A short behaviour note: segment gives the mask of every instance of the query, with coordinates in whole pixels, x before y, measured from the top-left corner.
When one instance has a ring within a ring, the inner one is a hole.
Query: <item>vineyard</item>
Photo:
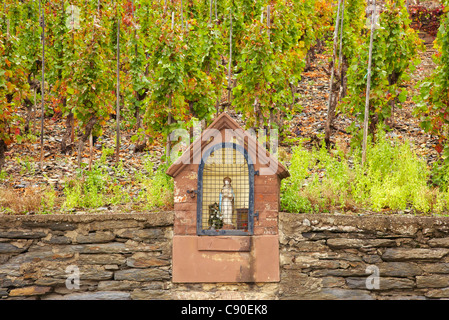
[[[176,129],[185,129],[193,140],[195,130],[207,127],[220,112],[227,112],[246,128],[261,133],[277,130],[280,143],[275,155],[290,168],[291,177],[283,183],[281,197],[282,210],[294,212],[345,212],[363,214],[374,212],[415,213],[424,214],[449,212],[449,69],[448,1],[443,1],[431,8],[420,5],[410,5],[404,0],[386,0],[374,7],[363,0],[158,0],[19,0],[5,0],[0,7],[0,213],[10,214],[67,213],[109,210],[134,211],[168,209],[173,205],[173,182],[165,173],[172,149],[183,150],[187,145],[169,138]]]

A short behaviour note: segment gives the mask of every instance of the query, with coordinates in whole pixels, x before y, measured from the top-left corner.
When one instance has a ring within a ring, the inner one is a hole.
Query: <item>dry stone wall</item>
[[[59,215],[25,216],[0,216],[0,297],[10,299],[29,298],[52,299],[166,299],[171,277],[171,263],[172,213],[166,212],[158,214]],[[78,278],[79,288],[75,285]]]
[[[273,283],[243,283],[237,284],[215,283],[193,284],[174,284],[171,280],[171,251],[173,231],[173,212],[138,214],[58,215],[16,216],[0,216],[0,299],[121,299],[351,299],[449,299],[449,217],[383,216],[348,216],[279,213],[280,265],[281,281]]]
[[[289,281],[281,281],[278,296],[284,299],[435,299],[449,298],[449,219],[445,217],[385,216],[341,216],[281,214],[281,278]]]

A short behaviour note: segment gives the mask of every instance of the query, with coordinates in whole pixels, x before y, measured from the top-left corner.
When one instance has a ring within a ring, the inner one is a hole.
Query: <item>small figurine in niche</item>
[[[221,229],[223,225],[223,217],[219,210],[219,206],[216,202],[213,204],[209,205],[209,225],[211,228],[212,229]]]
[[[220,206],[220,211],[222,215],[224,220],[224,224],[232,225],[232,218],[234,206],[234,194],[233,189],[231,183],[232,182],[231,178],[227,177],[226,176],[223,180],[223,186],[219,196]]]

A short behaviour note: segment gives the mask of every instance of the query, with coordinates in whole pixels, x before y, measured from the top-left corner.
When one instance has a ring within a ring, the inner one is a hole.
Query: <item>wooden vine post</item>
[[[132,6],[132,15],[134,30],[134,38],[136,42],[134,49],[134,53],[137,58],[138,53],[138,49],[137,40],[138,36],[137,35],[137,23],[135,17],[134,4],[134,0],[132,0],[131,4]],[[136,132],[139,132],[140,126],[141,128],[140,109],[140,104],[136,106],[135,114],[136,122]],[[139,95],[137,91],[134,92],[134,93],[136,100],[139,100]]]
[[[170,161],[171,143],[170,138],[170,134],[167,134],[166,149],[166,162],[168,165]],[[168,111],[167,122],[169,128],[172,123],[172,111],[171,113],[172,105],[172,94],[171,92],[169,99]],[[174,25],[174,20],[175,12],[173,11],[171,15],[171,29],[173,33]]]
[[[209,10],[210,8],[209,12],[210,10],[209,15],[209,23],[212,23],[213,7],[213,0],[210,0],[210,6]]]
[[[373,43],[374,29],[375,31],[374,24],[375,24],[376,4],[375,0],[373,0],[373,9],[371,15],[371,32],[370,36],[369,55],[368,65],[367,78],[366,100],[365,100],[364,123],[363,131],[362,154],[362,166],[366,162],[367,140],[368,133],[369,115],[369,106],[370,90],[371,74],[372,52]]]
[[[92,171],[93,153],[93,138],[92,131],[89,136],[89,171]]]
[[[231,99],[232,91],[231,93],[232,88],[231,83],[231,76],[232,56],[232,8],[230,8],[230,33],[229,42],[230,40],[229,49],[229,55],[228,74],[228,104],[230,108],[231,103]]]
[[[36,126],[37,108],[37,88],[34,88],[33,92],[34,94],[34,105],[33,114],[32,129],[32,133],[35,134],[36,132]]]
[[[270,21],[270,5],[267,5],[267,28],[268,38],[270,42],[270,26],[271,28]]]
[[[217,5],[217,0],[214,0],[215,12],[215,19],[217,24],[218,24],[218,20]]]
[[[268,141],[268,136],[270,139],[270,141],[273,141],[271,136],[272,132],[270,129],[272,129],[273,122],[274,117],[273,112],[273,108],[270,108],[270,112],[269,121],[270,121],[268,129],[270,130],[269,134],[265,134],[265,148],[269,151],[271,150],[271,146],[269,142]],[[267,4],[267,28],[268,40],[271,48],[271,40],[270,35],[271,21],[270,12],[271,6]],[[261,113],[262,119],[263,122],[263,117]]]
[[[340,38],[339,57],[339,66],[340,82],[339,95],[339,99],[341,99],[343,91],[344,86],[343,83],[344,79],[343,68],[343,53],[342,49],[343,41],[343,30],[344,24],[345,4],[345,0],[343,0],[342,6],[340,30]]]
[[[116,61],[117,59],[116,75],[117,79],[116,90],[116,163],[117,165],[119,161],[120,151],[120,72],[119,68],[120,60],[120,16],[119,12],[117,12],[117,56]],[[118,7],[117,10],[118,11]]]
[[[70,141],[69,145],[73,145],[75,142],[75,126],[74,119],[75,121],[73,110],[71,107],[69,110],[66,121],[66,132],[63,136],[61,143],[61,152],[65,154],[68,150],[68,141]],[[79,21],[75,21],[75,12],[78,15],[77,19],[79,19],[79,11],[77,12],[74,4],[68,6],[67,10],[70,10],[70,26],[72,34],[72,54],[75,55],[75,29],[79,29]]]
[[[41,91],[41,119],[40,142],[40,169],[43,170],[44,147],[44,136],[43,138],[44,130],[44,116],[45,112],[44,105],[44,89],[45,82],[44,84],[45,78],[45,16],[44,9],[42,5],[40,0],[39,3],[39,8],[41,12],[41,18],[40,22],[42,29],[42,68]]]

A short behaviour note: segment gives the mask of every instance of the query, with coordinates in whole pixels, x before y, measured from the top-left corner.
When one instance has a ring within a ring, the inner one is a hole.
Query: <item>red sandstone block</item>
[[[277,202],[279,199],[278,195],[274,194],[257,194],[256,192],[255,197],[256,203],[257,201],[264,202]]]
[[[176,193],[175,191],[174,199],[174,203],[192,203],[196,205],[197,201],[196,195],[192,198],[190,194],[187,194],[187,192],[184,193],[180,192]]]
[[[197,216],[196,215],[196,211],[189,211],[185,212],[185,218],[193,221],[196,221]]]
[[[261,225],[266,225],[266,223],[270,224],[270,226],[272,222],[271,221],[275,222],[277,225],[278,221],[278,217],[277,212],[273,211],[263,211],[259,213],[259,220]],[[270,221],[271,222],[266,222],[266,221]]]
[[[272,219],[268,218],[270,219],[261,219],[261,221],[260,225],[264,227],[276,227],[278,226],[278,222],[277,219]]]
[[[186,203],[182,202],[183,203],[174,203],[174,208],[175,212],[186,211],[187,211],[187,208]]]
[[[174,202],[175,204],[179,203],[183,203],[187,201],[187,196],[185,195],[176,195],[175,193],[174,198]]]
[[[187,226],[186,227],[185,235],[196,235],[197,233],[196,224]]]
[[[262,226],[258,225],[254,225],[254,235],[260,235],[264,234],[264,229],[266,229]]]
[[[177,217],[176,222],[181,224],[191,224],[196,221],[196,217],[195,215],[190,213],[191,212],[181,211],[183,212],[176,213]],[[186,222],[187,220],[187,223]]]
[[[259,184],[259,186],[255,186],[255,193],[257,194],[270,195],[274,195],[279,196],[279,188],[278,188],[275,186],[264,185],[260,186]]]
[[[175,212],[181,211],[192,212],[196,212],[196,203],[188,202],[185,202],[181,203],[176,203],[174,204],[174,208]]]
[[[179,235],[185,235],[186,233],[186,227],[183,225],[178,224],[180,223],[175,223],[174,228],[173,230],[174,234]]]
[[[176,211],[175,214],[175,221],[181,219],[185,218],[186,214],[186,211]]]
[[[185,220],[192,221],[196,221],[196,212],[190,211],[176,211],[175,214],[175,223],[181,223],[182,225],[182,221],[187,221]]]
[[[279,206],[278,202],[269,202],[255,201],[255,203],[254,210],[257,211],[261,212],[265,210],[278,210]]]
[[[257,177],[256,175],[254,182],[255,186],[264,186],[266,185],[278,188],[279,184],[278,183],[278,178],[275,176],[261,176]]]
[[[178,221],[180,225],[183,225],[187,227],[193,225],[197,224],[196,223],[196,220],[194,220],[187,218],[182,218],[184,219],[179,219]]]
[[[241,236],[219,236],[215,237],[199,237],[197,243],[199,251],[217,251],[240,252],[249,252],[251,249],[251,237]]]
[[[197,188],[197,180],[177,179],[176,181],[175,188],[177,191],[176,195],[184,196],[184,195],[189,197],[190,198],[191,198],[191,194],[190,194],[186,191],[191,190],[196,190]]]
[[[268,228],[264,228],[264,230],[263,234],[266,235],[277,235],[278,233],[278,228],[276,227],[266,227]]]
[[[278,215],[278,211],[274,210],[267,210],[263,211],[263,213],[266,218],[275,218],[277,221]]]
[[[175,224],[174,227],[174,234],[179,235],[196,235],[196,221],[195,223],[183,224]]]

